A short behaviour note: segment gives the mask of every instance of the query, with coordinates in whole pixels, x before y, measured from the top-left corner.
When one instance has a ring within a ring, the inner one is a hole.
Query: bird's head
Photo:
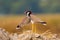
[[[26,11],[26,15],[29,16],[33,13],[30,11]]]

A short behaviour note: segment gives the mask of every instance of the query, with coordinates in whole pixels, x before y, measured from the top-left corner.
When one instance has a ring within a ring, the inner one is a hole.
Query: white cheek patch
[[[29,13],[28,11],[27,14],[27,18],[29,14]]]
[[[30,12],[27,12],[27,16],[29,13]]]

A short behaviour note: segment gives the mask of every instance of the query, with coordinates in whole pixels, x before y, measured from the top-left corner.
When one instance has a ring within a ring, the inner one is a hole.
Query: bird
[[[42,23],[40,24],[44,25],[48,24],[44,21],[43,21],[34,15],[33,15],[31,11],[27,11],[25,12],[26,16],[19,25],[17,25],[16,29],[20,29],[21,28],[25,25],[31,23],[29,22],[34,23]]]

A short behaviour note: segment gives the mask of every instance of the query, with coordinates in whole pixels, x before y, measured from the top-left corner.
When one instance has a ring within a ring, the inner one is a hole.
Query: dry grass
[[[42,20],[47,22],[47,26],[44,26],[41,24],[36,23],[37,33],[42,33],[46,31],[47,30],[49,30],[54,33],[60,33],[60,14],[56,14],[48,15],[44,14],[46,15],[42,14],[44,15],[37,15],[38,17],[42,19]],[[5,28],[7,31],[12,32],[23,33],[21,32],[27,30],[31,30],[31,24],[30,24],[19,30],[16,30],[16,26],[21,22],[24,17],[23,15],[15,16],[9,15],[11,16],[0,16],[0,26],[1,28]],[[29,27],[28,28],[28,26],[29,26]],[[22,30],[22,29],[23,29],[24,30]]]
[[[38,35],[35,36],[34,34],[31,35],[31,31],[28,31],[28,30],[31,30],[31,24],[27,25],[19,30],[16,30],[16,26],[22,21],[23,18],[25,17],[22,15],[17,16],[15,15],[15,16],[11,15],[10,16],[0,16],[0,40],[60,40],[60,14],[52,14],[52,15],[51,14],[50,15],[47,14],[47,15],[46,14],[45,15],[43,14],[43,15],[35,15],[38,16],[39,18],[42,19],[42,20],[47,22],[47,25],[45,26],[42,25],[42,24],[35,23],[36,25],[35,26],[36,26],[36,31],[37,31],[37,33],[40,33]],[[17,34],[17,33],[22,33],[22,34]],[[34,37],[31,39],[32,36]],[[4,28],[4,29],[1,29],[1,28]],[[6,29],[6,31],[4,29]],[[10,32],[9,34],[8,32]],[[8,32],[5,32],[8,31]],[[43,33],[41,34],[41,33]],[[36,37],[37,36],[37,38]],[[39,37],[39,36],[41,36]],[[22,33],[23,32],[23,33]]]
[[[5,30],[5,29],[0,28],[0,40],[60,40],[60,37],[58,37],[58,34],[54,34],[52,33],[48,30],[41,34],[33,33],[31,33],[31,30],[25,31],[21,34],[14,33],[10,33],[6,31]]]

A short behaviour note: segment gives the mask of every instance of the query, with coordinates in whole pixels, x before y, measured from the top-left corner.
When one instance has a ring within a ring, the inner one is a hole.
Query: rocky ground
[[[10,33],[6,31],[5,30],[5,29],[0,28],[0,40],[60,40],[60,37],[59,39],[58,34],[52,34],[51,31],[50,33],[48,29],[46,32],[45,32],[41,34],[33,33],[32,34],[30,30],[26,31],[21,34],[14,33]]]

